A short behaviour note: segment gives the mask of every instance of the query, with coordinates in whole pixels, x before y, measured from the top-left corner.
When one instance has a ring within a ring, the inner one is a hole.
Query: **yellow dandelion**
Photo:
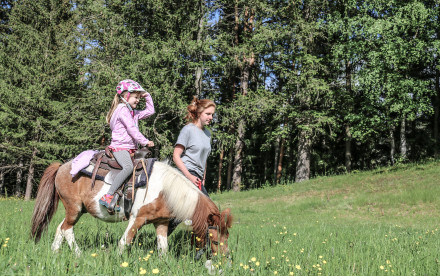
[[[254,269],[252,268],[249,270],[252,272],[254,272]]]
[[[141,274],[142,275],[147,273],[147,272],[144,268],[140,268],[139,274]]]
[[[225,245],[221,242],[220,245],[221,246]]]
[[[240,267],[244,266],[243,265],[243,263],[240,263]]]
[[[277,275],[279,273],[276,271],[274,271],[274,275]]]
[[[388,260],[386,260],[386,264],[390,264],[392,263]]]
[[[295,267],[297,270],[301,270],[301,266],[300,265],[296,265]]]
[[[384,266],[381,265],[380,268],[382,270],[384,270]]]
[[[7,244],[3,244],[3,247],[7,247],[8,245]]]
[[[294,273],[292,272],[290,272],[289,275],[294,275]]]
[[[148,252],[151,254],[153,254],[154,251],[152,250]]]
[[[8,242],[8,240],[6,240],[5,243],[6,245]]]
[[[246,270],[250,267],[248,265],[244,265],[243,268],[245,270]]]
[[[152,270],[153,275],[154,274],[158,274],[159,273],[159,269],[156,268]]]
[[[322,263],[325,264],[328,262],[324,260],[323,261]]]
[[[123,262],[121,265],[121,267],[128,267],[128,262]]]
[[[276,259],[274,258],[276,257],[271,257],[272,260]]]
[[[257,266],[261,265],[259,264],[261,263],[257,261],[255,264]]]
[[[294,236],[298,235],[296,234],[298,233],[293,233]]]
[[[320,259],[324,258],[322,257],[324,256],[319,256]]]
[[[280,243],[278,242],[280,241],[275,241],[276,244]]]
[[[91,255],[92,257],[96,257],[97,255],[97,253],[92,253]]]
[[[255,256],[254,258],[253,256],[251,259],[252,262],[255,262],[256,260]]]
[[[317,269],[320,271],[323,269],[320,267]]]
[[[209,233],[209,236],[212,237],[213,236],[212,233]]]
[[[198,241],[200,241],[202,240],[198,237],[196,237],[197,242]]]
[[[9,241],[10,238],[9,237],[4,240]]]

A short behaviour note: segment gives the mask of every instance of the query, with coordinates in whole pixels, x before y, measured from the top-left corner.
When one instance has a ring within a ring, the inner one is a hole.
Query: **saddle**
[[[151,157],[152,155],[151,151],[147,148],[141,148],[131,155],[133,166],[133,174],[116,192],[108,210],[110,214],[114,214],[114,208],[121,198],[124,198],[124,206],[125,216],[128,220],[135,193],[134,189],[148,184],[148,179],[152,169],[152,166],[156,159]],[[96,179],[101,180],[108,184],[112,184],[114,178],[122,169],[118,162],[115,159],[110,149],[107,146],[104,151],[99,152],[93,156],[89,166],[81,171],[91,177],[91,189],[93,189]]]

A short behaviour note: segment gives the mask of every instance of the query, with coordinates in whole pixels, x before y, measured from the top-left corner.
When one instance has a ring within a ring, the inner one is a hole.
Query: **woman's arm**
[[[174,149],[173,156],[173,160],[177,167],[184,175],[186,177],[191,181],[194,185],[199,186],[199,183],[201,183],[201,180],[197,177],[189,173],[181,158],[181,156],[184,150],[184,146],[177,144]]]

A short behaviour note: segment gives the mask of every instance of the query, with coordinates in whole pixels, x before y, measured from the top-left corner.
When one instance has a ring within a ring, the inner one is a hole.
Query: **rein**
[[[212,253],[212,250],[210,244],[213,243],[213,244],[218,246],[219,242],[210,239],[209,230],[210,229],[214,229],[218,231],[220,229],[216,226],[208,226],[205,236],[205,246],[199,250],[198,250],[196,255],[195,258],[196,260],[200,260],[200,259],[205,252],[206,251],[211,257]]]

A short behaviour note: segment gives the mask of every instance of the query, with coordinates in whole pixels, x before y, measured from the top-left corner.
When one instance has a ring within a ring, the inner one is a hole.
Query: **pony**
[[[166,254],[168,250],[168,223],[171,218],[175,218],[181,221],[192,220],[192,229],[195,236],[195,247],[205,249],[215,255],[220,254],[229,255],[228,243],[229,229],[232,225],[233,218],[229,208],[220,213],[218,207],[181,173],[176,169],[163,162],[155,162],[147,186],[136,190],[135,199],[131,209],[127,227],[118,244],[119,253],[122,253],[125,247],[131,244],[136,234],[143,225],[152,223],[155,227],[159,254]],[[110,216],[105,207],[99,204],[98,200],[107,192],[110,186],[97,179],[93,188],[89,177],[80,173],[73,178],[70,174],[72,160],[63,164],[56,162],[48,166],[44,172],[39,185],[31,222],[31,237],[37,243],[47,228],[57,208],[60,199],[65,208],[65,217],[57,227],[54,240],[51,247],[54,252],[58,251],[65,238],[70,248],[79,256],[81,251],[75,240],[73,228],[83,214],[88,213],[96,218],[109,223],[124,221],[124,204],[120,204],[121,211]]]

